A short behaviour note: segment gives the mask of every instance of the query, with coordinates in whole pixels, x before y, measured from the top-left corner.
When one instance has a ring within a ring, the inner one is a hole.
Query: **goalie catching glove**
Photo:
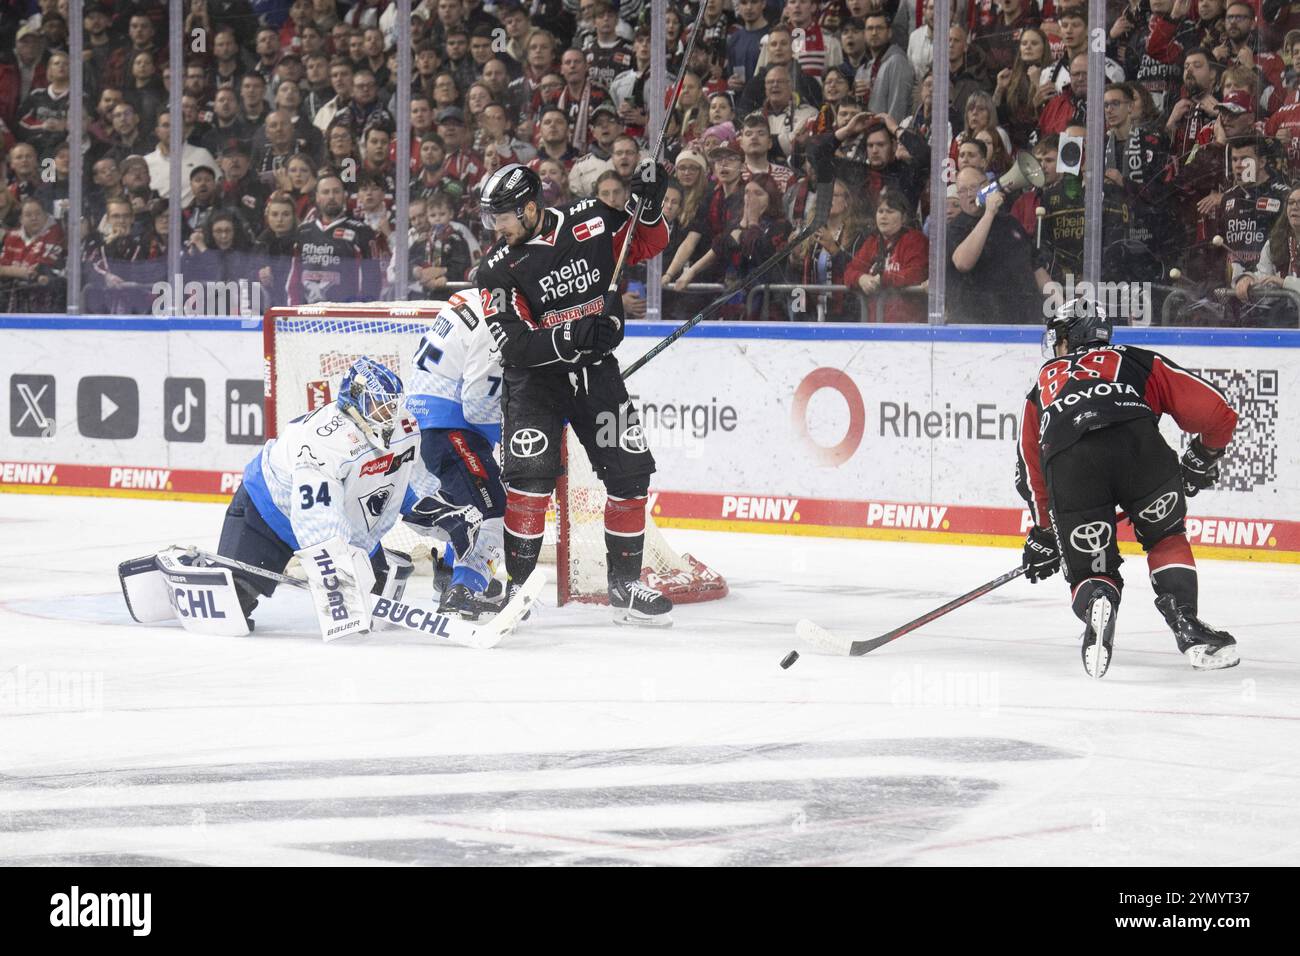
[[[422,499],[416,503],[408,514],[404,515],[404,520],[427,533],[435,531],[452,545],[457,555],[467,555],[472,551],[477,540],[483,519],[481,512],[472,505],[458,506],[449,501],[439,492]]]
[[[1056,537],[1051,528],[1043,529],[1035,526],[1028,534],[1025,541],[1022,560],[1026,579],[1032,583],[1036,583],[1053,575],[1060,570],[1061,560]]]
[[[1201,490],[1208,489],[1216,483],[1219,477],[1219,463],[1226,449],[1212,449],[1205,446],[1198,437],[1193,437],[1180,462],[1186,497],[1193,497]]]

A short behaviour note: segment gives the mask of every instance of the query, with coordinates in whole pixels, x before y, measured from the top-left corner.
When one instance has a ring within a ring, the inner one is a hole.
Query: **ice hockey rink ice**
[[[1300,567],[1284,564],[1202,561],[1201,616],[1237,635],[1244,663],[1226,672],[1193,673],[1152,605],[1142,559],[1130,558],[1112,668],[1100,683],[1084,676],[1063,582],[1014,583],[864,658],[827,657],[806,646],[789,672],[778,668],[801,615],[858,636],[879,634],[1015,565],[1014,550],[667,530],[672,542],[724,572],[733,592],[726,600],[677,609],[671,631],[620,629],[602,608],[544,606],[494,651],[435,646],[389,632],[325,646],[316,635],[302,593],[284,591],[258,611],[255,636],[223,639],[131,624],[116,584],[116,563],[174,543],[215,545],[222,505],[0,494],[0,862],[22,864],[506,865],[975,865],[1239,865],[1300,863]]]

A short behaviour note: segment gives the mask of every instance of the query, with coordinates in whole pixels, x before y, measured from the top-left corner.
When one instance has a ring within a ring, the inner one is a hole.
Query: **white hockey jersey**
[[[407,406],[422,428],[472,428],[495,443],[500,440],[501,417],[500,398],[502,375],[498,346],[488,331],[479,289],[467,289],[453,294],[417,346],[407,384]]]
[[[382,538],[417,501],[439,490],[440,482],[423,466],[419,451],[420,431],[409,411],[402,414],[388,448],[376,447],[356,424],[331,403],[290,422],[278,438],[269,440],[255,459],[245,468],[243,485],[264,521],[294,550],[310,547],[336,536],[372,554]]]

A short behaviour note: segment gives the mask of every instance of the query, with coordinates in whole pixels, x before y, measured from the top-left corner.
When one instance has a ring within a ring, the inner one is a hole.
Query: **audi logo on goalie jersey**
[[[1102,521],[1097,521],[1081,525],[1072,530],[1069,537],[1072,546],[1081,553],[1092,554],[1100,554],[1110,545],[1112,536],[1110,525]]]
[[[510,450],[514,456],[523,458],[534,457],[545,452],[549,444],[546,435],[541,431],[535,428],[521,428],[514,432],[510,439]]]
[[[1149,522],[1155,523],[1161,521],[1173,511],[1178,496],[1176,492],[1167,492],[1139,512],[1139,516]]]

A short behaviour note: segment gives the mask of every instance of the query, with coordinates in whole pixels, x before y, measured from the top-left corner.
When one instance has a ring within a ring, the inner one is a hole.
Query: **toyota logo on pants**
[[[1138,516],[1149,522],[1159,522],[1172,512],[1177,501],[1177,493],[1172,491],[1159,497],[1140,512]]]
[[[546,435],[537,428],[521,428],[514,432],[510,439],[510,449],[513,456],[521,458],[535,457],[545,452],[549,444]]]
[[[1070,542],[1075,549],[1083,553],[1094,554],[1100,554],[1108,547],[1112,539],[1112,531],[1110,525],[1103,521],[1095,521],[1077,527],[1070,532]]]

